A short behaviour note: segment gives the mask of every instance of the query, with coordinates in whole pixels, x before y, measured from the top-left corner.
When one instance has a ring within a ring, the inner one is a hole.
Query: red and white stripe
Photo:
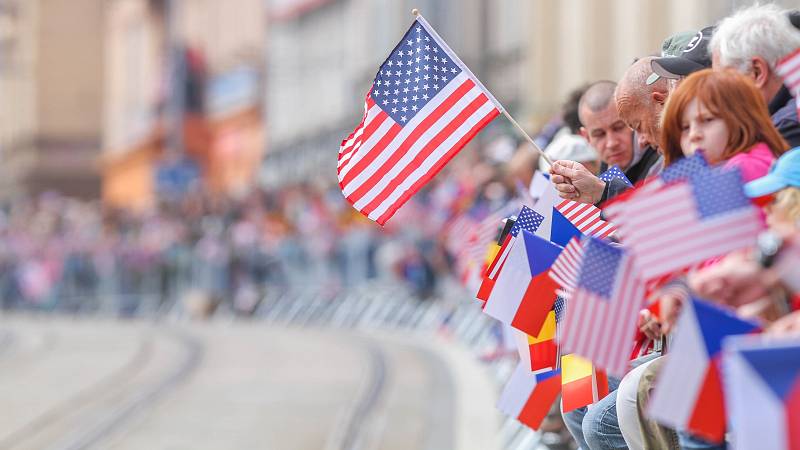
[[[468,71],[463,71],[446,84],[406,125],[401,126],[375,104],[368,94],[367,101],[367,111],[363,123],[341,147],[338,171],[339,183],[344,195],[355,208],[380,224],[384,224],[393,214],[402,205],[442,168],[479,130],[499,114],[499,109],[487,94],[469,75]]]
[[[600,238],[605,238],[616,231],[616,227],[611,223],[600,219],[601,210],[592,204],[582,203],[570,200],[565,200],[558,204],[556,208],[561,213],[584,234]]]
[[[800,47],[780,60],[776,66],[776,71],[783,79],[786,86],[795,98],[798,111],[800,113]]]
[[[633,258],[629,255],[624,255],[620,263],[611,299],[602,298],[580,287],[576,288],[566,312],[565,324],[562,334],[562,353],[575,353],[593,361],[598,367],[605,368],[609,374],[622,377],[627,371],[631,346],[635,336],[637,316],[644,303],[644,284],[636,272]]]
[[[656,278],[727,253],[754,245],[756,237],[762,226],[757,210],[752,207],[701,220],[690,184],[678,183],[644,197],[635,197],[626,203],[624,211],[625,241],[636,257],[644,279]]]
[[[567,297],[571,297],[571,293],[577,283],[580,270],[580,266],[583,255],[583,248],[578,238],[574,238],[569,241],[567,245],[554,262],[549,272],[550,277],[563,288],[563,292]]]

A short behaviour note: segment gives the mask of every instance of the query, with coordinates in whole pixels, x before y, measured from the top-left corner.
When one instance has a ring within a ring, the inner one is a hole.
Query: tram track
[[[29,449],[76,450],[93,448],[118,429],[138,411],[156,401],[189,376],[197,366],[202,357],[203,347],[201,343],[187,334],[176,332],[158,332],[152,333],[143,333],[136,352],[126,363],[97,381],[49,408],[37,417],[14,431],[6,434],[0,441],[0,449]]]

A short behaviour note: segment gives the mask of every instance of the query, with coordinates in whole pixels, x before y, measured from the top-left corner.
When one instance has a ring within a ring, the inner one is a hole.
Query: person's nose
[[[692,124],[691,126],[690,124],[689,136],[690,142],[695,143],[701,142],[703,137],[702,131],[699,126]]]
[[[640,133],[638,134],[637,135],[637,143],[638,147],[643,149],[644,148],[648,146],[651,146],[651,142],[648,135],[645,133]]]

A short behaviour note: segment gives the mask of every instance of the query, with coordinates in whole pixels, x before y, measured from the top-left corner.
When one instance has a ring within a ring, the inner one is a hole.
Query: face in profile
[[[729,131],[727,125],[723,119],[710,112],[707,107],[695,98],[689,102],[683,113],[681,121],[681,149],[685,156],[693,155],[697,149],[703,149],[705,155],[711,163],[720,162],[729,140]]]

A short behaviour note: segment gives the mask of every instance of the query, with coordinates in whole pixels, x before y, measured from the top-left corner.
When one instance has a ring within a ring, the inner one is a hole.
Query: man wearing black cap
[[[732,68],[752,78],[767,103],[774,125],[792,148],[800,145],[800,126],[795,101],[780,76],[775,71],[775,65],[780,59],[800,46],[800,32],[791,24],[791,11],[785,11],[773,4],[766,4],[751,7],[741,10],[720,22],[710,43],[710,48],[715,69]]]

